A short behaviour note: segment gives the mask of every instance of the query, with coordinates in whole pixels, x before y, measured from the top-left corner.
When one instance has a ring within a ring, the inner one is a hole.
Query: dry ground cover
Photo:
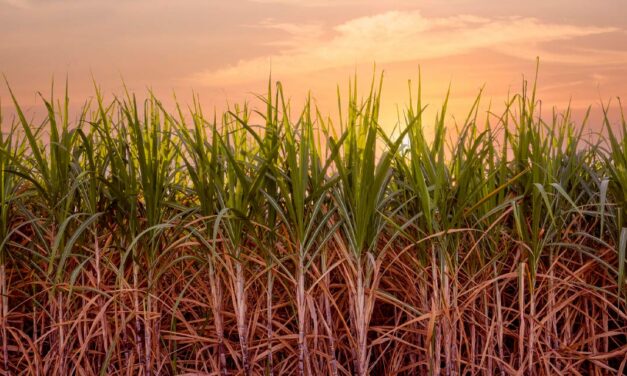
[[[76,120],[71,120],[67,97],[41,99],[48,113],[44,122],[30,121],[14,101],[18,117],[4,120],[0,146],[0,196],[1,370],[10,375],[169,375],[173,374],[252,375],[393,375],[455,374],[472,375],[618,375],[627,371],[627,327],[625,269],[627,238],[627,123],[610,123],[608,115],[574,124],[569,111],[540,113],[534,87],[529,84],[507,102],[504,110],[479,122],[479,99],[458,124],[447,121],[446,99],[435,120],[424,118],[418,84],[401,117],[401,128],[389,133],[378,121],[380,86],[376,79],[365,97],[359,99],[354,81],[346,96],[338,95],[339,119],[334,122],[309,101],[301,108],[291,108],[278,83],[256,102],[257,113],[244,104],[222,114],[204,113],[198,102],[168,112],[154,96],[139,102],[131,92],[105,102],[98,90]],[[591,121],[606,128],[593,144],[581,138]]]

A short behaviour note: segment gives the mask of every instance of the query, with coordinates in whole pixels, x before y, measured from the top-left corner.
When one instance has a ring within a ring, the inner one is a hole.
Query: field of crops
[[[346,94],[338,94],[339,117],[320,113],[311,100],[291,110],[279,84],[273,84],[254,104],[234,106],[223,114],[204,113],[198,101],[168,112],[155,97],[140,101],[130,92],[106,102],[98,89],[75,121],[66,98],[41,97],[47,115],[44,122],[30,120],[14,99],[16,118],[3,118],[0,145],[1,374],[66,375],[170,375],[174,374],[253,375],[423,375],[624,374],[627,370],[627,313],[625,277],[627,238],[627,125],[621,114],[574,122],[569,111],[540,113],[534,84],[525,85],[497,114],[483,115],[478,101],[456,125],[447,114],[446,97],[435,119],[424,117],[419,85],[413,83],[410,105],[401,112],[400,129],[378,122],[381,86],[378,78],[361,98],[354,80]],[[581,136],[592,124],[605,130],[592,144]]]

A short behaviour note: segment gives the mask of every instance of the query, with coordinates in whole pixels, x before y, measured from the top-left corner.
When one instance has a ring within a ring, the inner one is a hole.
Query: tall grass
[[[482,113],[480,93],[461,124],[447,120],[448,93],[434,120],[426,119],[419,80],[416,90],[410,82],[409,103],[393,133],[379,120],[382,78],[373,79],[362,99],[353,78],[344,97],[338,89],[339,118],[322,115],[310,97],[294,112],[280,85],[269,83],[267,94],[259,97],[260,110],[238,104],[221,114],[206,115],[196,98],[187,111],[178,105],[171,113],[151,93],[141,102],[130,92],[106,102],[98,89],[72,122],[67,88],[61,100],[42,98],[46,114],[43,123],[32,124],[13,96],[17,119],[4,121],[0,144],[0,254],[2,366],[3,374],[357,374],[623,374],[627,363],[627,306],[625,298],[627,155],[625,120],[613,125],[607,106],[599,123],[607,132],[591,144],[581,136],[594,120],[587,116],[576,125],[569,109],[543,117],[533,82],[507,101],[501,113]]]
[[[11,172],[14,170],[14,160],[21,158],[21,154],[24,150],[19,143],[17,145],[14,137],[15,131],[15,127],[11,127],[6,134],[0,134],[0,237],[1,241],[0,250],[0,322],[2,334],[2,362],[3,370],[8,370],[9,364],[8,341],[8,334],[9,294],[9,290],[7,272],[7,266],[9,259],[14,256],[9,252],[8,239],[13,228],[18,225],[12,215],[12,208],[18,193],[17,175]],[[0,124],[2,117],[0,113]]]

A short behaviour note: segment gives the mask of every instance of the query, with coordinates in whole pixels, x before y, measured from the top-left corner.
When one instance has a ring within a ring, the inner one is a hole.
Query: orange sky
[[[416,79],[418,66],[422,69],[425,101],[434,107],[440,104],[450,81],[452,88],[452,114],[460,118],[480,88],[485,84],[486,104],[490,100],[498,109],[508,92],[519,90],[522,76],[533,77],[536,56],[540,57],[540,95],[546,105],[564,107],[570,99],[578,114],[586,107],[617,96],[627,97],[627,0],[488,1],[484,0],[413,1],[331,0],[251,0],[205,1],[126,0],[112,1],[80,0],[0,0],[0,72],[6,75],[22,104],[28,108],[37,109],[37,91],[48,93],[53,75],[59,84],[69,75],[72,102],[77,106],[93,93],[91,78],[92,74],[106,93],[121,92],[121,77],[130,89],[142,92],[149,86],[165,100],[175,91],[182,102],[188,102],[192,90],[199,94],[204,107],[209,108],[253,98],[252,93],[264,93],[270,69],[274,78],[282,81],[289,95],[298,103],[310,89],[324,111],[336,112],[336,84],[345,89],[350,75],[356,72],[365,87],[372,74],[373,64],[385,71],[383,119],[392,124],[398,104],[402,108],[407,102],[407,79]],[[0,98],[4,113],[10,113],[8,92],[2,84]]]

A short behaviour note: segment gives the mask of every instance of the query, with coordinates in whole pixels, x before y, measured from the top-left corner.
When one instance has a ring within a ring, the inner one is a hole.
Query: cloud
[[[275,45],[282,46],[278,53],[241,60],[234,64],[215,70],[196,73],[190,78],[197,83],[213,85],[235,84],[253,81],[266,75],[270,68],[283,76],[304,74],[320,70],[376,62],[381,64],[406,61],[414,61],[458,55],[481,49],[493,49],[516,56],[524,52],[526,58],[535,59],[542,43],[551,42],[598,34],[619,31],[611,27],[582,26],[544,22],[538,19],[518,17],[490,18],[465,15],[446,17],[425,17],[418,11],[407,12],[391,11],[380,14],[353,19],[333,27],[330,38],[322,32],[315,32],[309,37],[298,28],[302,26],[282,23],[273,24],[267,21],[261,26],[279,29],[287,33],[287,39],[275,41]]]
[[[11,7],[22,9],[29,9],[33,7],[32,1],[28,0],[0,0],[0,5],[7,5]]]
[[[91,2],[90,0],[0,0],[0,6],[5,5],[14,8],[25,10],[35,10],[43,7],[56,6],[62,5],[61,6],[85,4]]]
[[[363,2],[363,0],[248,0],[253,3],[270,4],[285,5],[303,7],[329,7],[341,5],[354,4],[358,4]]]
[[[272,41],[264,44],[272,46],[280,46],[286,48],[295,48],[303,43],[306,43],[313,39],[321,38],[324,32],[323,25],[318,23],[314,24],[297,24],[276,22],[270,18],[260,22],[258,25],[250,25],[253,27],[278,30],[290,36],[290,38]]]
[[[519,46],[515,47],[509,46],[499,46],[495,48],[503,53],[514,57],[523,58],[527,58],[530,56],[536,56],[541,50],[541,58],[542,62],[547,62],[563,64],[578,65],[614,66],[627,64],[627,51],[621,50],[617,51],[597,48],[592,48],[574,47],[566,51],[554,51],[551,49],[531,45],[529,46]]]

